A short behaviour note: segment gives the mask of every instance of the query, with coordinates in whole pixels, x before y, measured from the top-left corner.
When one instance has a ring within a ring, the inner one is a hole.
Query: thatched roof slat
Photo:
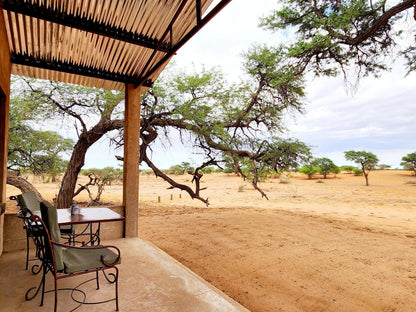
[[[196,6],[199,1],[193,0],[3,0],[2,4],[4,12],[6,27],[12,58],[12,73],[29,76],[122,90],[126,81],[137,84],[149,79],[154,81],[172,56],[188,37],[189,32],[195,33],[197,11]],[[213,0],[201,0],[201,13],[205,13]],[[219,0],[217,6],[224,6],[231,0]]]

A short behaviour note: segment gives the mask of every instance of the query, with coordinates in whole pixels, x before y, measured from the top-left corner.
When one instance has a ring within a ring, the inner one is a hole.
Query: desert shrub
[[[215,168],[213,167],[206,167],[201,170],[204,174],[210,174],[214,172],[215,170]]]
[[[223,169],[223,172],[226,173],[234,173],[234,169],[230,167],[225,167],[227,168]]]
[[[142,169],[144,170],[140,170],[140,173],[147,175],[149,175],[153,174],[153,170],[151,169]]]
[[[170,167],[167,171],[168,174],[181,175],[183,175],[185,172],[185,168],[184,168],[180,165],[174,165]]]
[[[363,174],[363,170],[359,168],[354,168],[353,173],[355,174],[353,175],[360,176]]]
[[[357,168],[353,166],[349,165],[345,165],[341,167],[341,170],[346,172],[349,173],[354,173],[354,170],[358,169]]]

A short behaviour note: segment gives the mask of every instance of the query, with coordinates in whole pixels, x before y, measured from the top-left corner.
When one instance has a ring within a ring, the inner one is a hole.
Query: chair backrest
[[[28,216],[19,216],[23,219],[26,229],[32,238],[34,243],[36,247],[36,257],[43,262],[51,263],[52,257],[52,253],[51,255],[50,248],[46,245],[48,244],[47,237],[45,229],[46,227],[38,215],[32,215]]]
[[[60,230],[57,219],[57,211],[55,207],[45,200],[40,203],[40,207],[42,219],[49,232],[50,238],[52,242],[56,242],[60,243],[61,237]],[[53,253],[54,251],[56,270],[60,271],[64,269],[62,254],[62,250],[61,246],[53,245]]]
[[[31,191],[27,192],[25,192],[19,195],[17,195],[17,197],[22,209],[29,209],[32,213],[40,209],[40,203],[37,199],[35,192]]]

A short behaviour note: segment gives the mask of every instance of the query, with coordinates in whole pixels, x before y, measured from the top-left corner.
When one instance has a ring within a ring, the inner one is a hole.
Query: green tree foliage
[[[415,55],[416,50],[413,39],[410,47],[405,47],[400,50],[396,43],[401,36],[403,27],[399,24],[406,18],[412,18],[412,14],[406,14],[407,10],[412,9],[416,2],[415,0],[394,1],[350,0],[345,1],[331,0],[310,1],[296,0],[285,0],[280,2],[281,7],[268,16],[262,19],[261,26],[272,31],[284,31],[297,38],[286,45],[283,52],[289,57],[293,58],[294,64],[298,71],[312,70],[317,75],[338,75],[341,71],[346,79],[348,71],[356,73],[358,80],[361,76],[372,75],[377,76],[382,71],[388,69],[394,51],[403,54],[408,61],[408,71],[415,69]]]
[[[37,175],[48,176],[54,181],[58,175],[65,171],[67,162],[63,158],[64,154],[69,153],[73,145],[73,141],[64,137],[53,131],[43,131],[35,130],[32,125],[33,113],[33,108],[25,102],[20,101],[14,97],[10,103],[9,128],[8,161],[8,169],[23,171]]]
[[[146,108],[143,112],[141,130],[141,161],[145,162],[154,172],[175,187],[185,190],[192,196],[208,204],[208,199],[202,198],[196,182],[195,190],[176,182],[165,175],[148,156],[149,147],[158,139],[163,139],[162,134],[170,133],[174,129],[180,133],[183,144],[187,144],[205,156],[204,163],[194,170],[194,182],[198,180],[203,168],[214,165],[230,167],[233,171],[250,180],[254,186],[264,197],[268,197],[258,186],[258,182],[262,175],[272,170],[279,171],[289,168],[297,168],[300,162],[310,157],[309,147],[294,139],[285,140],[278,137],[285,129],[282,119],[290,112],[302,112],[304,96],[304,82],[302,74],[294,72],[280,48],[255,47],[246,53],[244,67],[248,75],[246,81],[231,85],[227,83],[220,71],[215,69],[190,74],[182,72],[168,73],[161,76],[143,100]]]
[[[399,164],[402,166],[407,170],[413,170],[416,177],[416,152],[412,152],[414,153],[410,153],[405,156],[402,157],[402,162]]]
[[[311,163],[319,169],[319,173],[323,175],[325,180],[327,178],[327,174],[332,173],[338,173],[341,171],[340,170],[333,162],[333,161],[328,158],[318,158],[314,160]]]
[[[299,167],[298,172],[305,174],[308,176],[308,179],[312,179],[313,175],[319,172],[320,169],[317,167],[311,164],[305,164],[307,165],[303,165],[300,169]]]
[[[357,151],[349,150],[351,151],[346,151],[344,152],[346,160],[352,161],[360,165],[366,181],[366,186],[368,186],[369,185],[368,180],[368,176],[370,171],[375,168],[379,160],[378,160],[377,156],[370,152],[362,151]]]

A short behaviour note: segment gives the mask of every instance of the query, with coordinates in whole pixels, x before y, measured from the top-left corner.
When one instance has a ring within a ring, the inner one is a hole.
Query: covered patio
[[[142,0],[95,1],[49,0],[0,0],[0,182],[1,204],[6,202],[8,123],[10,92],[10,82],[12,74],[77,84],[125,92],[123,204],[121,208],[125,217],[124,238],[108,240],[113,244],[119,246],[122,251],[123,262],[120,266],[120,306],[122,311],[241,311],[245,309],[198,277],[157,248],[138,238],[139,216],[139,170],[140,110],[141,95],[150,87],[177,51],[232,0],[174,0],[164,1]],[[48,305],[40,309],[35,301],[25,302],[24,297],[25,290],[36,277],[24,270],[24,251],[4,252],[4,230],[8,219],[1,210],[0,225],[0,285],[5,291],[0,294],[0,308],[12,311],[49,311]],[[114,309],[110,305],[87,307],[89,311]],[[67,307],[71,299],[61,301],[60,305]]]
[[[159,249],[153,245],[138,238],[123,238],[105,241],[105,243],[116,245],[120,248],[123,258],[122,262],[119,266],[120,272],[119,299],[121,311],[171,312],[203,312],[207,311],[230,312],[249,311],[243,307]],[[28,288],[38,283],[39,276],[32,275],[30,271],[24,271],[25,251],[4,253],[0,259],[0,286],[3,290],[0,294],[0,311],[53,311],[53,293],[46,294],[44,306],[39,306],[40,300],[39,296],[31,301],[25,301],[24,294]],[[102,282],[101,288],[97,292],[93,282],[85,285],[82,289],[86,291],[88,300],[96,301],[113,296],[113,285]],[[68,311],[77,306],[70,297],[70,291],[59,291],[58,311]],[[105,304],[81,306],[77,311],[101,312],[108,311],[114,311],[114,301]],[[86,280],[86,275],[61,281],[60,287],[72,287]],[[47,289],[53,288],[52,283],[54,279],[48,279]]]

